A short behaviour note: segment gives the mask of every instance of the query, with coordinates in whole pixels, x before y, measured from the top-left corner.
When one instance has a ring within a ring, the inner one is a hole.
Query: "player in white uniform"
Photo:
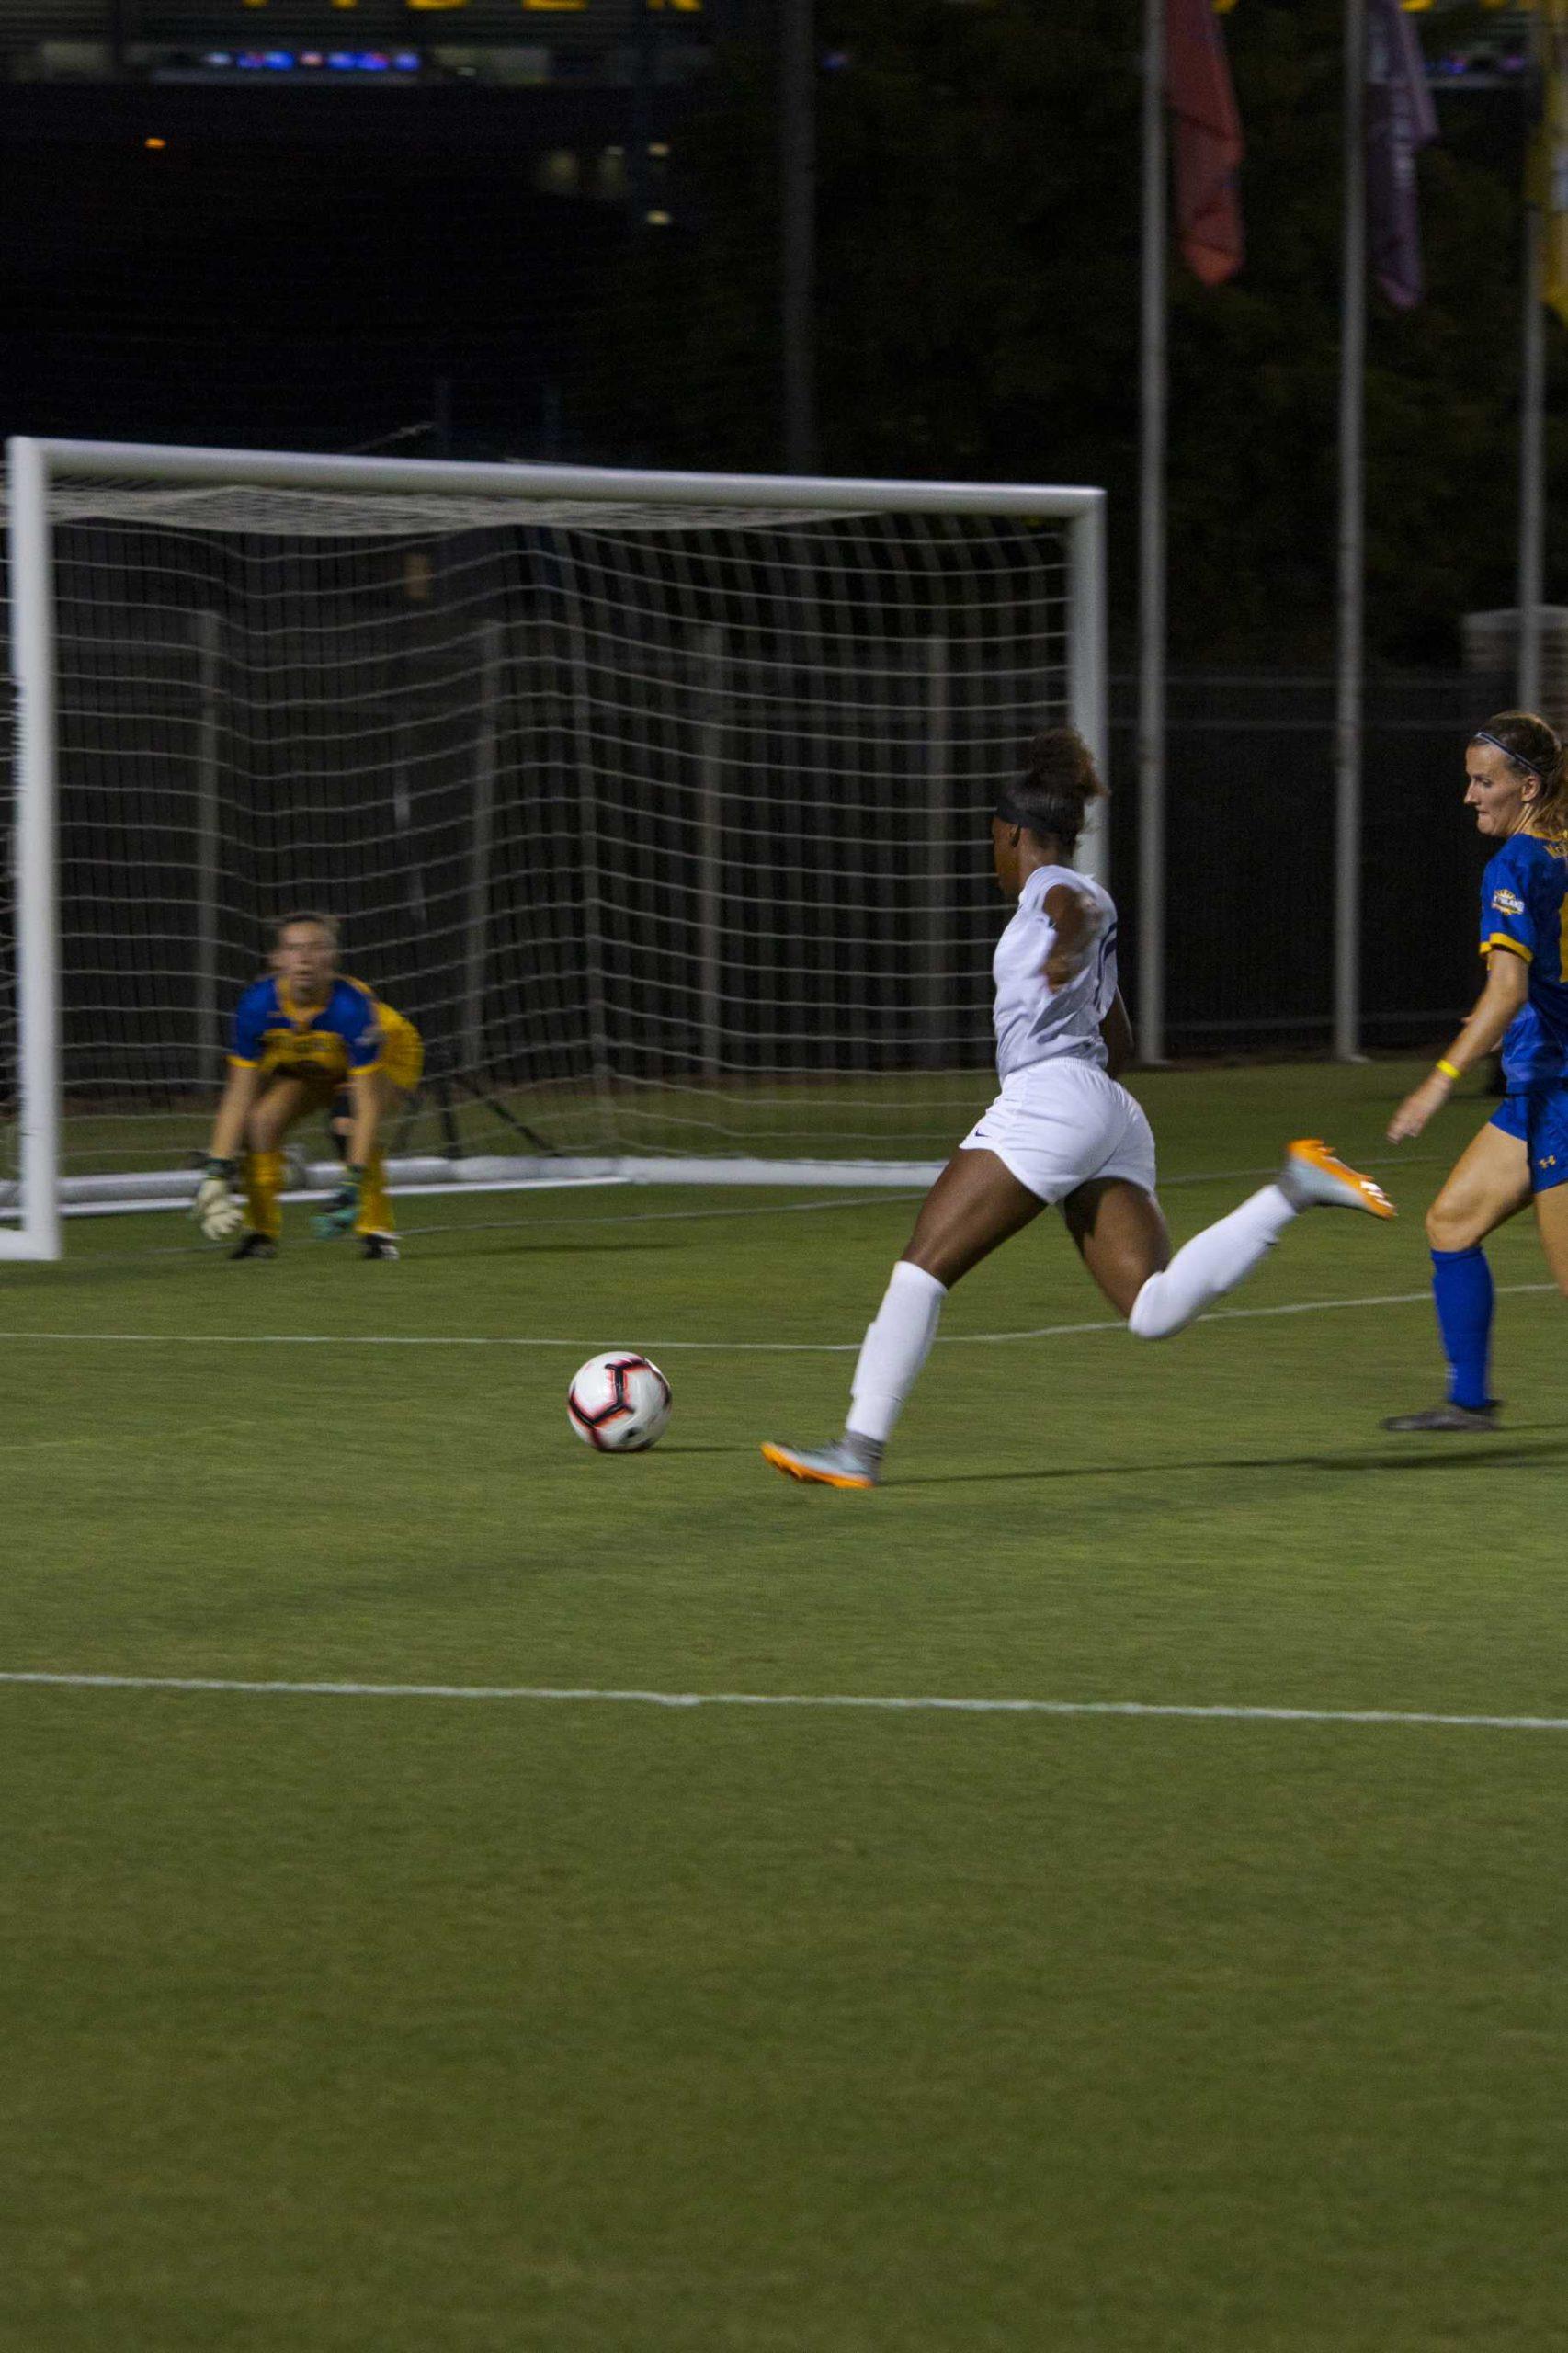
[[[1018,904],[994,955],[999,1096],[964,1140],[928,1195],[858,1355],[846,1427],[835,1445],[809,1452],[769,1442],[761,1451],[779,1471],[802,1481],[856,1489],[877,1485],[885,1445],[933,1341],[947,1290],[997,1245],[1056,1204],[1092,1277],[1137,1336],[1153,1339],[1175,1334],[1246,1276],[1303,1208],[1340,1205],[1391,1218],[1394,1211],[1377,1184],[1347,1167],[1315,1138],[1290,1144],[1279,1177],[1172,1255],[1155,1192],[1155,1148],[1145,1113],[1116,1076],[1131,1051],[1131,1029],[1118,988],[1115,909],[1107,891],[1069,866],[1090,803],[1104,794],[1088,749],[1073,731],[1058,728],[1035,739],[1025,778],[1003,795],[991,826],[998,887]]]

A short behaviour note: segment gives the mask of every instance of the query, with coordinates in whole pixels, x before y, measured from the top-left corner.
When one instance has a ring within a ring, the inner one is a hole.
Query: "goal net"
[[[986,814],[1034,731],[1070,719],[1103,751],[1102,496],[1096,491],[695,477],[29,442],[10,445],[11,623],[17,707],[17,932],[0,1015],[10,1148],[0,1246],[51,1256],[60,1206],[186,1198],[211,1116],[234,1000],[266,965],[268,920],[291,908],[324,908],[343,922],[343,966],[418,1026],[427,1049],[426,1081],[391,1122],[393,1182],[516,1182],[575,1174],[881,1178],[940,1158],[985,1099],[994,901]]]

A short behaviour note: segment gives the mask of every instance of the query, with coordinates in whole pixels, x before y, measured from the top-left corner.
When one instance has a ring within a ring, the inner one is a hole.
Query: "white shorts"
[[[1015,1073],[1003,1082],[1002,1092],[963,1140],[960,1149],[992,1151],[1026,1188],[1051,1206],[1082,1185],[1095,1179],[1124,1179],[1153,1194],[1156,1181],[1154,1141],[1144,1111],[1129,1092],[1097,1065],[1074,1057],[1059,1057]]]

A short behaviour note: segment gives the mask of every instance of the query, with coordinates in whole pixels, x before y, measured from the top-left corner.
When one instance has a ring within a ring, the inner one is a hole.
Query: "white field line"
[[[107,1331],[0,1330],[0,1341],[213,1347],[285,1346],[432,1348],[590,1349],[603,1346],[602,1336],[592,1340],[529,1336],[484,1336],[305,1334],[182,1334]],[[1430,1303],[1430,1291],[1371,1295],[1216,1311],[1195,1320],[1201,1324]],[[799,1343],[665,1338],[639,1342],[651,1353],[854,1353],[861,1341]],[[1097,1319],[1008,1332],[938,1335],[937,1346],[1002,1345],[1127,1330],[1121,1320]],[[1553,1282],[1497,1285],[1498,1296],[1554,1293]]]
[[[1229,1704],[1196,1704],[964,1697],[712,1692],[701,1693],[608,1688],[311,1681],[36,1671],[0,1671],[0,1685],[71,1689],[222,1694],[266,1697],[383,1699],[641,1705],[669,1710],[692,1710],[704,1707],[816,1709],[867,1711],[1030,1715],[1061,1718],[1094,1717],[1568,1732],[1568,1717]]]

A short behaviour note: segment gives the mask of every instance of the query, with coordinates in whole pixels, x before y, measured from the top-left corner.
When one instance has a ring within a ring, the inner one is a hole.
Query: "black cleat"
[[[273,1260],[278,1256],[278,1245],[271,1237],[251,1230],[246,1233],[233,1249],[228,1254],[231,1260],[253,1259],[261,1260]]]
[[[367,1260],[396,1261],[400,1255],[396,1244],[389,1235],[369,1233],[362,1236],[360,1256]]]
[[[1495,1431],[1498,1427],[1495,1403],[1481,1408],[1470,1408],[1451,1403],[1446,1403],[1425,1411],[1384,1419],[1380,1426],[1386,1431],[1394,1433],[1450,1432],[1483,1433]]]

